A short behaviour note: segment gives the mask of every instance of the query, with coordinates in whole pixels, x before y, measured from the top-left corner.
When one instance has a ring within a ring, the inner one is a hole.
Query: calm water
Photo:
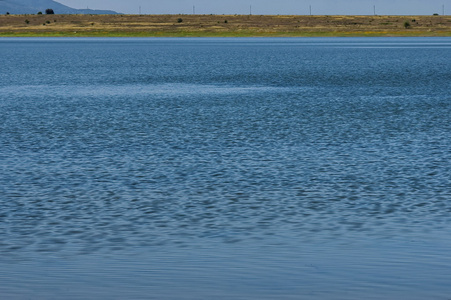
[[[451,38],[179,39],[2,39],[0,48],[0,299],[451,299],[451,101]]]

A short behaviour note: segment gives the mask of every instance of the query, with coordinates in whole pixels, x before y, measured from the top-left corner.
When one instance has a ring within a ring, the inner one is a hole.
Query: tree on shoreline
[[[54,14],[54,13],[53,9],[48,8],[48,9],[45,10],[45,13],[48,14]]]

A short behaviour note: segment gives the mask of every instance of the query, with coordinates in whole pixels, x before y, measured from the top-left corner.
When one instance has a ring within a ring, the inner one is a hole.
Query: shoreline
[[[0,15],[0,37],[367,37],[395,37],[399,36],[414,37],[446,37],[451,36],[451,16],[345,16],[335,15],[331,16],[273,15],[60,15]]]

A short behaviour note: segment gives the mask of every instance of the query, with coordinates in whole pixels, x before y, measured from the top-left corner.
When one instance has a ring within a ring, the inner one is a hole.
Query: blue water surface
[[[9,299],[451,299],[451,290],[451,111],[451,38],[153,38],[143,39],[108,38],[1,38],[0,51],[0,298]]]

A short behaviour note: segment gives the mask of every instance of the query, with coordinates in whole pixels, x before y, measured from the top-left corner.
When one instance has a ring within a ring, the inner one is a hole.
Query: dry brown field
[[[0,15],[0,36],[140,36],[147,37],[197,36],[201,37],[208,36],[272,36],[276,37],[289,36],[451,36],[451,16],[310,16],[288,15],[46,15]]]

